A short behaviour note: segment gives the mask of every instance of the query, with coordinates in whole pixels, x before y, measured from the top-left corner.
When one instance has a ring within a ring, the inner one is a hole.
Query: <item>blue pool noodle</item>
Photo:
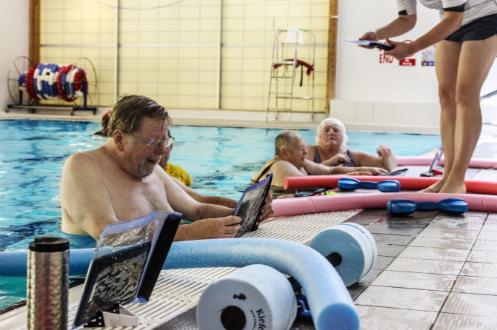
[[[169,269],[188,268],[223,267],[242,267],[253,264],[262,264],[270,266],[283,273],[293,276],[300,284],[306,294],[313,317],[314,323],[317,329],[360,329],[359,317],[348,292],[338,274],[323,256],[311,248],[297,243],[277,239],[243,238],[223,239],[177,242],[173,243],[165,264],[163,268]],[[0,276],[26,276],[27,250],[7,251],[0,253],[0,262],[3,266],[0,270]],[[84,275],[94,254],[94,249],[78,249],[70,251],[70,259],[69,269],[71,275]]]

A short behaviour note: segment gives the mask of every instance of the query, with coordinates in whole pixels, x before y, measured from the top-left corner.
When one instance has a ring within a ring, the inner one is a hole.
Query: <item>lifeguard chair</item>
[[[309,102],[311,112],[314,116],[315,84],[315,35],[309,30],[293,27],[286,29],[279,29],[275,31],[270,76],[266,114],[266,120],[267,122],[269,112],[274,110],[276,120],[280,111],[292,112],[294,105],[294,100],[304,100]]]

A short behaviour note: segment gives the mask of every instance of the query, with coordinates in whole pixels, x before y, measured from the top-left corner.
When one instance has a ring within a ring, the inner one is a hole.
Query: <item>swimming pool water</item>
[[[91,134],[99,128],[99,123],[83,122],[21,120],[0,120],[0,193],[2,204],[0,211],[0,251],[7,249],[25,248],[35,235],[58,234],[60,217],[59,198],[60,175],[64,161],[71,153],[92,149],[104,143],[105,139]],[[252,176],[274,153],[273,139],[281,130],[271,129],[205,127],[176,126],[172,128],[175,143],[170,162],[184,167],[193,178],[193,187],[202,193],[222,196],[238,199]],[[417,155],[430,151],[440,144],[439,136],[406,134],[349,132],[349,145],[351,149],[374,153],[378,144],[390,144],[397,155]],[[25,279],[0,278],[0,309],[22,299],[25,295]],[[313,144],[315,136],[315,130],[299,130],[306,143]]]

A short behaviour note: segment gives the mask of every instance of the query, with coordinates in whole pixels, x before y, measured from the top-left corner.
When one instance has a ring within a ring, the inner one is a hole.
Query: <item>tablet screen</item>
[[[272,175],[270,174],[263,180],[247,188],[239,201],[235,210],[234,215],[239,216],[241,220],[240,228],[236,234],[237,237],[242,235],[248,231],[254,230],[254,228],[267,195],[270,189],[272,179]]]

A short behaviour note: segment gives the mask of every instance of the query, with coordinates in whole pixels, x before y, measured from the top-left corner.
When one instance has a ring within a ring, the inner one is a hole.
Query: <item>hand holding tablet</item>
[[[240,229],[236,232],[236,237],[238,237],[249,231],[257,230],[258,220],[263,206],[270,189],[272,179],[272,175],[270,174],[263,180],[245,189],[245,190],[237,205],[233,214],[241,218]]]
[[[348,39],[350,40],[344,40],[347,42],[354,43],[358,45],[359,46],[361,46],[369,48],[377,48],[381,50],[391,50],[395,47],[392,45],[372,40],[352,40]]]

